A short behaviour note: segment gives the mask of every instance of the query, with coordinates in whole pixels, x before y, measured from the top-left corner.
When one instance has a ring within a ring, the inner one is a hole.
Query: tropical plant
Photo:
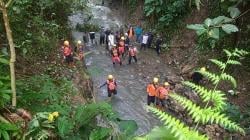
[[[52,131],[53,132],[55,128],[55,122],[54,124],[55,119],[59,116],[59,113],[57,112],[49,113],[51,112],[38,112],[29,123],[28,133],[27,131],[24,135],[24,139],[30,139],[45,140],[52,136],[53,135]]]
[[[19,129],[13,124],[5,122],[2,122],[2,120],[0,120],[0,139],[5,140],[11,140],[11,133],[17,132]]]
[[[10,81],[10,76],[5,73],[5,72],[9,70],[4,70],[4,69],[9,63],[9,61],[3,56],[5,55],[0,55],[0,66],[1,70],[0,75],[0,108],[4,107],[4,105],[10,101],[11,97]]]
[[[187,1],[185,0],[165,0],[167,1],[159,0],[145,0],[144,5],[144,11],[146,16],[150,18],[149,19],[150,23],[156,24],[156,26],[160,31],[167,27],[170,27],[171,25],[171,28],[176,27],[176,25],[181,18],[186,14],[188,10]]]
[[[200,140],[209,138],[205,135],[201,135],[197,130],[200,123],[204,125],[209,123],[210,124],[217,124],[222,127],[229,130],[233,131],[237,131],[244,135],[245,131],[237,124],[229,119],[227,115],[223,113],[226,105],[226,94],[222,91],[218,89],[218,85],[223,81],[229,81],[235,89],[236,87],[236,80],[232,76],[225,72],[226,68],[230,65],[240,65],[241,63],[235,59],[241,58],[249,53],[247,52],[236,48],[233,52],[227,51],[229,50],[224,50],[228,58],[226,62],[221,61],[214,59],[209,60],[216,65],[221,71],[219,74],[208,72],[210,71],[198,71],[208,79],[214,85],[214,89],[209,89],[205,87],[198,85],[188,81],[183,82],[183,84],[191,88],[200,96],[201,100],[205,106],[199,105],[188,99],[177,94],[173,93],[169,94],[170,98],[174,99],[179,104],[186,110],[187,110],[188,114],[193,120],[196,124],[195,128],[191,128],[183,123],[178,119],[172,117],[166,113],[162,112],[157,109],[150,107],[149,108],[152,112],[158,116],[164,123],[164,129],[167,130],[166,135],[160,135],[163,137],[167,136],[170,132],[175,138],[182,140],[181,139],[193,140],[194,139]],[[162,134],[162,130],[157,129],[140,139],[149,139],[149,136],[152,136],[157,131]]]

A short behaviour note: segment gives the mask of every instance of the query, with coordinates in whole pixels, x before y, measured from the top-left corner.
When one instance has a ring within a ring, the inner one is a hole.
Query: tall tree
[[[16,107],[16,89],[15,72],[15,65],[16,57],[15,48],[13,40],[12,32],[10,26],[8,16],[7,9],[11,3],[12,1],[13,0],[8,0],[7,4],[4,0],[0,0],[0,10],[2,11],[4,23],[7,37],[10,49],[10,63],[9,61],[10,68],[11,82],[12,98],[12,106]]]

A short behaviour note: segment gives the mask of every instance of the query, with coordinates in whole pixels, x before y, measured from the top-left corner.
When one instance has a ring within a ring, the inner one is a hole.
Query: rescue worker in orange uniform
[[[67,41],[64,41],[64,45],[62,46],[63,50],[63,55],[66,62],[67,64],[68,62],[69,66],[74,66],[73,61],[73,53],[72,49],[69,44],[69,41],[65,40]]]
[[[116,45],[113,45],[113,49],[112,47],[111,52],[112,60],[114,67],[116,62],[120,63],[121,66],[122,64],[122,63],[119,56],[120,56],[118,48],[117,49]]]
[[[77,52],[79,59],[79,60],[83,60],[84,56],[83,54],[84,54],[82,42],[79,40],[77,42]]]
[[[123,35],[119,41],[118,45],[119,53],[122,57],[124,57],[125,47],[125,38]]]
[[[164,82],[164,85],[163,86],[159,86],[156,91],[156,107],[161,110],[163,111],[165,106],[165,99],[168,99],[168,96],[170,88],[170,84],[168,82]]]
[[[136,53],[137,55],[137,50],[133,45],[129,45],[128,56],[129,54],[129,64],[131,64],[131,63],[132,57],[137,64],[137,60]]]
[[[109,99],[111,100],[111,98],[112,94],[116,95],[117,93],[117,85],[116,81],[113,76],[114,75],[108,75],[108,79],[107,80],[104,84],[99,87],[100,88],[106,85],[107,85],[107,90]]]
[[[147,90],[148,95],[147,98],[147,104],[150,105],[151,103],[155,104],[155,100],[156,92],[158,85],[158,83],[159,79],[155,77],[154,79],[153,77],[153,82],[149,84],[148,83]]]

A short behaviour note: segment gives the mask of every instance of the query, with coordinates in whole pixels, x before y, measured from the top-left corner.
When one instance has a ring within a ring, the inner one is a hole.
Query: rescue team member
[[[83,60],[84,56],[83,54],[84,54],[82,42],[79,40],[77,42],[77,52],[79,60]]]
[[[170,90],[170,84],[168,82],[164,82],[164,85],[163,86],[159,86],[156,91],[156,107],[161,110],[163,111],[165,106],[165,99],[168,99],[168,95]]]
[[[203,78],[203,76],[200,72],[196,71],[191,75],[191,76],[193,83],[194,83],[199,85]],[[199,70],[202,72],[206,71],[206,69],[207,68],[203,67]]]
[[[69,44],[69,41],[65,40],[67,41],[64,41],[63,50],[63,55],[66,62],[69,66],[74,66],[73,63],[73,54],[72,49]]]
[[[106,85],[107,85],[107,89],[109,100],[111,100],[111,98],[112,94],[116,95],[117,93],[117,85],[116,81],[113,76],[114,75],[108,75],[108,79],[107,80],[104,84],[99,87],[100,88],[101,88]]]
[[[124,57],[125,47],[125,37],[122,36],[120,40],[119,41],[118,45],[119,53],[122,57]]]
[[[129,64],[131,64],[132,57],[134,59],[135,63],[137,63],[137,59],[136,54],[137,54],[137,50],[133,45],[129,45],[129,49],[128,53],[129,57]]]
[[[114,43],[112,50],[111,48],[111,52],[112,60],[114,67],[116,62],[120,63],[121,66],[122,64],[122,63],[119,56],[119,54],[120,56],[119,51],[115,44]]]
[[[151,103],[155,104],[155,100],[156,92],[158,85],[158,83],[159,79],[155,77],[154,79],[153,77],[153,82],[149,84],[148,83],[147,90],[148,95],[147,98],[147,104],[150,105]]]

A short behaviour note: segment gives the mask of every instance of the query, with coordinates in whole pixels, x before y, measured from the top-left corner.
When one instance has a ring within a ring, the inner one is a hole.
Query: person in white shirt
[[[115,42],[114,36],[112,31],[111,33],[108,37],[108,42],[109,50],[113,49],[112,48],[115,44],[114,40]]]
[[[141,51],[143,47],[145,51],[147,46],[148,41],[148,37],[149,37],[147,33],[142,36],[141,47],[140,49]]]

